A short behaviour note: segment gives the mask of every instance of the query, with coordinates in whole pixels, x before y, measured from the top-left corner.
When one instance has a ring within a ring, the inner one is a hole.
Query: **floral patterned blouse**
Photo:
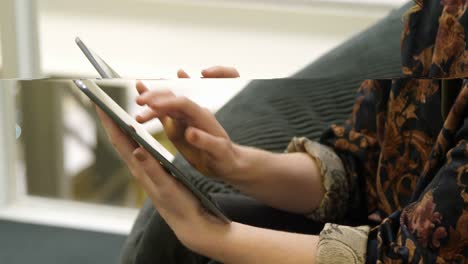
[[[402,60],[404,77],[391,80],[365,80],[358,90],[350,119],[344,125],[333,125],[324,132],[319,142],[313,142],[304,138],[294,138],[287,151],[304,151],[317,161],[320,168],[326,193],[320,206],[308,216],[317,221],[328,222],[320,235],[317,257],[317,263],[468,263],[468,80],[463,80],[468,74],[468,44],[465,32],[468,27],[468,1],[463,0],[419,1],[406,14],[402,36]]]

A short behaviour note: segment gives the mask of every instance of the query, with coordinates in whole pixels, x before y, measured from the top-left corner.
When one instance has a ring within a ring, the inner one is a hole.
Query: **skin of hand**
[[[154,118],[159,118],[168,137],[179,151],[191,164],[195,168],[205,175],[221,177],[232,174],[236,166],[238,152],[236,147],[231,141],[228,135],[224,129],[209,110],[201,107],[185,97],[177,96],[168,90],[161,91],[153,90],[148,90],[143,83],[138,82],[136,87],[140,95],[136,100],[137,104],[148,107],[145,112],[137,116],[136,120],[141,123],[146,122]]]
[[[196,242],[193,241],[198,235],[193,232],[202,232],[207,234],[211,234],[209,231],[215,226],[219,226],[218,229],[225,228],[225,223],[210,214],[203,208],[199,202],[185,187],[166,172],[161,166],[145,149],[141,147],[124,133],[102,110],[96,108],[98,115],[110,141],[121,157],[127,165],[132,174],[142,186],[157,210],[175,232],[180,241],[189,247]]]
[[[108,116],[97,108],[98,115],[112,144],[126,163],[133,175],[142,186],[156,208],[183,244],[193,251],[225,263],[314,263],[318,240],[318,236],[289,233],[254,227],[235,222],[225,223],[208,213],[191,193],[164,170],[161,166],[144,148],[140,147],[121,130]]]
[[[205,175],[214,176],[222,176],[231,174],[234,167],[237,153],[235,148],[224,129],[217,121],[212,113],[207,109],[200,107],[185,97],[176,97],[171,91],[150,91],[139,81],[136,86],[140,95],[136,101],[139,105],[147,105],[150,109],[135,118],[138,122],[143,123],[154,118],[159,118],[162,123],[165,130],[166,134],[180,152],[191,164],[195,168]],[[214,66],[201,71],[203,78],[236,78],[240,76],[237,70],[233,67],[219,66]],[[191,78],[184,70],[180,69],[177,73],[178,78]]]
[[[236,68],[231,67],[221,66],[214,66],[209,68],[202,70],[201,75],[202,73],[202,78],[236,78],[240,77],[240,75]],[[177,73],[178,78],[190,78],[190,77],[184,70],[180,69]]]
[[[249,147],[241,146],[232,142],[224,129],[209,110],[201,107],[185,97],[176,96],[170,90],[160,91],[147,89],[143,83],[137,82],[136,88],[140,94],[135,101],[142,106],[147,106],[146,110],[135,119],[142,124],[154,118],[159,118],[169,139],[192,166],[206,176],[213,177],[228,182],[245,194],[273,207],[291,212],[306,214],[318,207],[325,192],[316,163],[306,153],[273,153]],[[219,76],[228,77],[239,77],[238,73],[234,68],[216,66],[203,71],[202,76],[213,77]],[[182,69],[178,73],[179,78],[190,78]]]

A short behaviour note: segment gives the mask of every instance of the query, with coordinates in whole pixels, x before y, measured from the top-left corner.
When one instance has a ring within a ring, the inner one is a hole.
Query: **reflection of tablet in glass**
[[[133,118],[113,100],[94,82],[90,80],[74,80],[75,85],[83,92],[101,109],[124,131],[134,140],[143,147],[173,176],[178,180],[193,193],[207,210],[224,221],[229,222],[230,221],[221,210],[214,200],[211,199],[210,195],[200,190],[191,182],[189,178],[185,175],[171,163],[173,155],[167,150],[153,137]]]
[[[75,37],[75,41],[78,46],[87,58],[98,72],[102,78],[106,79],[111,78],[121,78],[119,74],[112,69],[107,63],[94,52],[85,45],[79,37]]]

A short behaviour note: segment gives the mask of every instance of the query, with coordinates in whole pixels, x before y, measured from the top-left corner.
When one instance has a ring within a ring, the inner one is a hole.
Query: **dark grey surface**
[[[60,263],[75,264],[100,263],[104,264],[111,263],[117,263],[121,248],[125,240],[125,236],[62,228],[28,224],[6,221],[1,220],[0,223],[0,263],[5,264],[40,264],[44,263],[51,264]]]

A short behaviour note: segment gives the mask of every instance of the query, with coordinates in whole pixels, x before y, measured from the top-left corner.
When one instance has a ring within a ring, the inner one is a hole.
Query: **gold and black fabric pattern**
[[[319,222],[335,221],[342,218],[349,207],[348,205],[350,190],[354,187],[349,184],[356,181],[353,179],[347,179],[348,174],[346,174],[342,163],[340,159],[331,148],[308,139],[304,137],[299,138],[295,137],[291,141],[287,148],[287,152],[303,152],[308,153],[311,158],[315,161],[320,171],[320,175],[325,192],[319,207],[309,214],[307,216],[312,219]]]

